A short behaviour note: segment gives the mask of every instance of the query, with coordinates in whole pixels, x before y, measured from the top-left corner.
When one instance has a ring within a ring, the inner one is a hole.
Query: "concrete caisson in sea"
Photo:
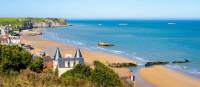
[[[100,42],[99,41],[98,46],[106,46],[104,47],[109,46],[113,46],[115,45],[107,42]]]

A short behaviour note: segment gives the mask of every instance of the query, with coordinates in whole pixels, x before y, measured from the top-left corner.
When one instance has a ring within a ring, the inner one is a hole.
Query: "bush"
[[[31,63],[29,66],[30,70],[35,71],[33,72],[38,72],[39,73],[43,71],[43,59],[39,57],[37,58],[35,58]]]
[[[91,70],[92,70],[89,66],[85,65],[77,64],[79,65],[76,65],[74,69],[68,71],[61,76],[62,77],[70,76],[77,77],[83,79],[87,79],[91,74]]]
[[[12,46],[0,45],[0,67],[1,71],[6,72],[15,71],[19,72],[22,69],[26,69],[28,65],[28,63],[29,65],[31,61],[31,57],[32,57],[30,53],[24,49],[18,46]]]
[[[96,82],[99,86],[108,87],[118,87],[122,85],[121,80],[120,81],[119,77],[113,70],[106,66],[102,63],[98,61],[94,61],[95,68],[92,73],[91,77],[91,81]]]
[[[65,76],[65,78],[60,78],[61,84],[62,86],[67,87],[96,87],[95,84],[94,84],[87,80],[78,78],[78,77],[69,76]]]
[[[121,80],[120,80],[118,75],[111,69],[103,64],[97,61],[94,62],[95,67],[96,68],[92,69],[88,66],[84,65],[79,65],[81,64],[76,65],[74,69],[68,71],[61,76],[61,78],[66,78],[73,77],[78,78],[83,80],[87,80],[94,83],[95,84],[101,87],[118,87],[122,86],[122,84]],[[77,81],[72,81],[75,82]]]

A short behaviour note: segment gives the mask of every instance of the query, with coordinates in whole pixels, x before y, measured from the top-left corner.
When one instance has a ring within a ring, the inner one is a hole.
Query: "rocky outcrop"
[[[42,20],[40,20],[32,19],[31,22],[32,20],[32,24],[33,28],[37,28],[48,27],[62,27],[67,26],[67,24],[64,19],[65,18],[46,18]]]

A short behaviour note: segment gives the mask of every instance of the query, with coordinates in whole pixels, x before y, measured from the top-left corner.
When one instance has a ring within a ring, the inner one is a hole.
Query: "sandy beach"
[[[148,82],[154,86],[159,87],[200,87],[200,81],[198,80],[193,79],[193,78],[186,75],[169,69],[161,66],[154,66],[156,67],[146,68],[141,68],[139,71],[140,77],[144,80]],[[58,42],[46,40],[43,39],[39,36],[27,36],[27,35],[21,37],[21,42],[27,44],[28,44],[35,48],[31,52],[35,54],[41,51],[48,53],[46,54],[52,57],[57,47],[60,48],[62,57],[63,56],[65,56],[65,54],[70,54],[73,56],[77,47]],[[136,63],[135,61],[131,60],[126,57],[121,56],[107,53],[96,51],[90,51],[86,49],[82,48],[84,49],[81,48],[82,53],[85,59],[85,63],[88,65],[93,66],[92,64],[94,60],[97,60],[103,62],[104,64],[113,63],[120,63],[129,62]],[[113,68],[114,71],[119,74],[120,77],[124,78],[125,77],[126,79],[129,73],[129,69],[127,68]],[[139,83],[137,84],[136,82],[136,87],[145,87],[143,84]]]
[[[153,66],[155,67],[146,68],[142,68],[140,71],[140,76],[145,80],[146,80],[157,87],[200,87],[200,81],[193,78],[182,73],[179,73],[177,72],[164,67],[158,66]]]
[[[36,54],[42,51],[46,52],[49,56],[53,57],[55,51],[57,47],[60,48],[62,57],[63,56],[67,55],[66,54],[74,56],[75,52],[77,47],[72,46],[68,45],[67,45],[63,43],[52,41],[41,39],[40,36],[28,36],[26,35],[21,37],[21,42],[27,44],[31,45],[31,46],[35,49],[31,51],[31,53]],[[125,57],[101,52],[91,51],[85,49],[81,49],[83,55],[85,59],[85,63],[88,65],[92,66],[93,62],[93,61],[97,60],[103,62],[104,64],[113,63],[136,63],[136,62]],[[114,68],[112,69],[118,73],[120,77],[127,77],[129,73],[129,72],[128,68]]]

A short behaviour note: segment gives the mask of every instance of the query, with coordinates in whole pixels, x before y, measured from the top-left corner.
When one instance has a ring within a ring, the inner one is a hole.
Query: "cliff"
[[[67,24],[64,19],[65,18],[32,18],[29,20],[31,20],[33,28],[47,27],[60,27],[67,26]]]
[[[27,28],[27,27],[30,28],[30,27],[33,28],[48,27],[60,27],[67,26],[67,24],[64,18],[0,18],[0,25],[11,25],[16,27]]]

